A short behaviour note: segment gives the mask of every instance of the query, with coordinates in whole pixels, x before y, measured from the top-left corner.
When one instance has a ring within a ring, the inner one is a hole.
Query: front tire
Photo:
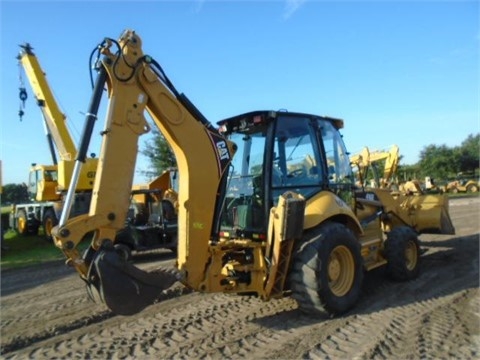
[[[38,223],[33,217],[33,215],[29,215],[33,218],[29,219],[27,214],[25,210],[21,209],[19,210],[18,211],[17,217],[16,228],[17,232],[21,235],[37,235],[38,233]]]
[[[52,240],[52,228],[58,224],[58,220],[55,213],[52,209],[47,209],[44,214],[43,221],[44,236],[50,241]]]
[[[27,235],[28,233],[28,221],[26,213],[24,210],[19,210],[17,216],[16,228],[17,232],[21,235]]]
[[[411,228],[407,226],[401,226],[396,228],[395,228],[387,234],[387,238],[385,242],[385,257],[387,261],[386,271],[390,278],[399,281],[411,280],[417,277],[419,273],[420,257],[420,250],[418,238],[416,232]]]
[[[363,266],[359,243],[350,229],[339,223],[328,222],[309,232],[308,237],[299,247],[293,255],[292,266],[289,281],[292,296],[297,302],[301,311],[308,314],[323,315],[335,315],[343,313],[350,309],[357,301],[359,297],[363,280]]]

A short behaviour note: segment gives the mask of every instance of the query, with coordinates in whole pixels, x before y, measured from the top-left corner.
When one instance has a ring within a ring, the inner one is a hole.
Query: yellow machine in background
[[[19,63],[23,68],[28,79],[38,105],[42,113],[48,140],[53,164],[58,166],[57,187],[58,194],[69,189],[73,168],[73,164],[78,152],[66,124],[67,120],[66,116],[62,113],[50,87],[47,81],[45,72],[42,69],[35,54],[33,53],[33,49],[29,44],[21,45],[22,50],[18,56]],[[76,185],[77,191],[91,190],[93,187],[93,182],[97,165],[98,159],[92,158],[86,158],[85,163]],[[46,200],[52,200],[38,192],[35,199],[39,201]],[[56,152],[59,156],[59,161],[57,162]]]
[[[474,193],[478,192],[480,188],[480,185],[478,181],[472,180],[465,180],[461,179],[459,180],[455,180],[450,182],[445,186],[445,190],[446,192],[455,193],[463,192]]]
[[[357,184],[361,187],[384,188],[392,189],[392,187],[396,187],[396,178],[400,156],[399,155],[399,147],[393,144],[389,151],[370,151],[368,147],[365,147],[361,152],[350,157],[351,162],[355,167],[355,172],[357,179]]]
[[[117,314],[132,314],[153,303],[160,293],[178,280],[188,287],[201,292],[239,293],[259,296],[265,300],[290,294],[296,299],[301,310],[310,314],[339,314],[351,308],[359,298],[365,271],[384,266],[391,277],[402,280],[414,279],[419,273],[420,255],[419,234],[430,232],[451,234],[455,231],[449,217],[447,199],[441,195],[393,197],[388,189],[369,189],[379,199],[357,198],[350,161],[340,133],[343,120],[323,116],[283,111],[253,111],[219,121],[218,128],[211,125],[184,94],[178,92],[155,60],[143,52],[141,39],[134,31],[126,30],[118,40],[106,38],[95,48],[99,51],[98,73],[82,138],[82,150],[88,147],[100,102],[106,86],[109,103],[105,121],[102,148],[89,213],[70,218],[67,203],[59,224],[53,231],[55,242],[85,282],[92,298],[103,301]],[[179,177],[178,202],[178,243],[175,275],[165,272],[146,272],[125,261],[115,250],[116,237],[128,214],[132,181],[140,136],[150,131],[144,112],[149,113],[173,150],[177,161]],[[87,232],[94,232],[91,246],[83,255],[76,247]],[[79,174],[83,162],[76,161],[74,173]],[[71,188],[67,197],[68,202],[75,190]]]
[[[128,261],[132,260],[133,251],[138,252],[156,249],[169,249],[175,253],[177,250],[177,244],[178,240],[177,236],[178,226],[177,222],[178,206],[178,195],[175,184],[177,173],[176,169],[168,169],[148,183],[134,185],[131,194],[131,198],[125,226],[117,235],[115,241],[115,249],[124,259]]]
[[[40,65],[32,47],[28,44],[24,44],[17,58],[28,79],[38,105],[42,113],[48,143],[52,159],[52,164],[48,165],[33,164],[30,170],[28,185],[28,191],[32,201],[28,203],[16,204],[12,212],[9,225],[14,228],[21,234],[36,234],[40,226],[43,226],[46,237],[50,239],[52,227],[57,224],[63,207],[63,198],[71,184],[71,180],[74,162],[77,155],[77,150],[66,124],[67,118],[61,111],[47,81],[46,76]],[[76,200],[73,209],[73,215],[87,212],[90,202],[90,198],[96,171],[98,159],[94,158],[85,158],[83,168],[74,186],[76,190]],[[26,100],[26,88],[20,87],[20,96],[22,100]],[[22,109],[19,116],[23,116]]]

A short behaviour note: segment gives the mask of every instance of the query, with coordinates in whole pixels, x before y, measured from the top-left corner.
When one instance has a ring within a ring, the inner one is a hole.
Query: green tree
[[[9,204],[27,202],[29,201],[29,198],[27,186],[24,184],[16,184],[10,183],[12,184],[7,184],[3,186],[3,191],[1,196],[2,198],[2,204]]]
[[[156,126],[152,126],[152,134],[153,136],[150,140],[146,142],[145,147],[141,152],[144,155],[149,159],[150,165],[150,170],[146,171],[143,171],[143,174],[151,178],[155,177],[161,174],[165,171],[172,167],[176,167],[176,160],[173,152],[171,148],[163,135]]]
[[[413,179],[417,179],[421,176],[424,176],[421,173],[420,169],[418,164],[410,165],[405,164],[407,165],[399,165],[398,168],[397,172],[398,182],[406,182],[409,178]]]
[[[479,168],[480,156],[480,134],[475,135],[471,134],[462,142],[461,146],[454,149],[455,153],[456,160],[455,162],[457,166],[456,171],[457,173],[461,172],[468,173],[474,173],[475,170]]]
[[[454,151],[445,145],[429,145],[424,147],[420,154],[420,159],[418,164],[423,176],[430,176],[436,178],[446,178],[455,172],[456,168]]]

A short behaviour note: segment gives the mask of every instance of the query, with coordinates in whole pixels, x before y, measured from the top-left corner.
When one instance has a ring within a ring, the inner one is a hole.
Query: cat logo
[[[225,141],[220,141],[216,143],[218,153],[220,160],[229,160],[229,154],[227,146]]]

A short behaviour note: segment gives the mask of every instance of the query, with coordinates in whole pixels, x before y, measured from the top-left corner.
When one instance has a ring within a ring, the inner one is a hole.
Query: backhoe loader
[[[298,112],[261,110],[240,114],[211,124],[184,94],[178,92],[157,61],[143,52],[141,39],[133,30],[126,30],[119,39],[105,38],[98,46],[97,77],[86,119],[81,149],[87,148],[105,86],[109,105],[105,119],[99,164],[89,213],[70,218],[67,203],[59,224],[53,231],[55,242],[84,281],[91,299],[103,302],[115,313],[125,315],[134,314],[154,302],[162,292],[177,281],[196,291],[246,294],[266,300],[291,295],[298,303],[300,310],[312,315],[340,314],[352,309],[359,297],[365,272],[384,265],[393,279],[408,280],[418,276],[421,250],[417,235],[430,232],[452,234],[454,229],[449,216],[447,199],[442,196],[400,196],[394,199],[387,189],[370,189],[379,200],[375,201],[356,197],[350,161],[340,133],[344,120]],[[114,250],[116,234],[123,226],[127,213],[139,138],[150,129],[145,117],[147,111],[172,148],[177,161],[179,175],[178,208],[178,244],[176,264],[172,271],[146,272],[125,261]],[[77,247],[84,234],[94,232],[90,246],[82,255]],[[79,152],[73,174],[78,174],[86,155]]]

